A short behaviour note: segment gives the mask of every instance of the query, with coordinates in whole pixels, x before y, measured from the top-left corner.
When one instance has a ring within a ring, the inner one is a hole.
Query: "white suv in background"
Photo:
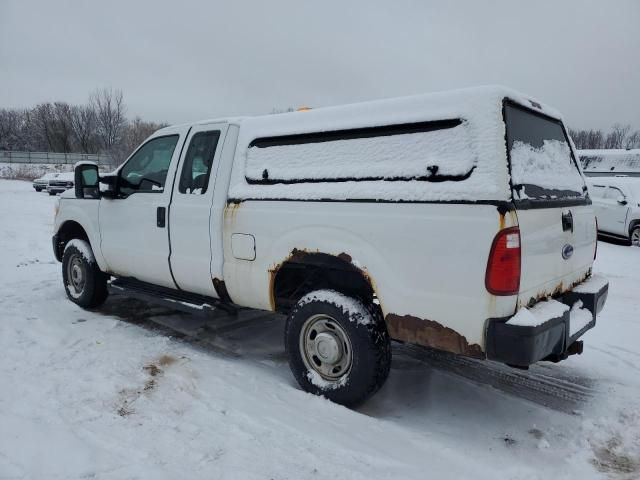
[[[588,180],[589,189],[593,202],[598,223],[598,234],[626,239],[631,245],[640,246],[640,178],[615,176],[617,177],[593,177]]]

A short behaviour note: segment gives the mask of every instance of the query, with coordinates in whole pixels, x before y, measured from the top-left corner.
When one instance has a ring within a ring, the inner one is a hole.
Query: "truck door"
[[[608,186],[606,200],[608,213],[603,230],[620,235],[626,235],[626,219],[629,208],[627,205],[628,200],[624,193],[618,187]]]
[[[169,211],[170,255],[170,262],[175,281],[179,288],[191,292],[214,297],[218,297],[213,285],[211,270],[212,246],[212,225],[217,225],[217,219],[212,220],[211,212],[214,195],[214,187],[222,149],[227,128],[227,124],[208,124],[194,127],[190,132],[177,172]]]
[[[117,275],[135,278],[139,280],[175,289],[169,265],[169,240],[167,228],[167,209],[170,203],[171,187],[182,146],[189,130],[189,127],[175,127],[149,139],[135,151],[117,172],[117,198],[102,198],[100,202],[99,219],[101,238],[101,250],[111,272]]]

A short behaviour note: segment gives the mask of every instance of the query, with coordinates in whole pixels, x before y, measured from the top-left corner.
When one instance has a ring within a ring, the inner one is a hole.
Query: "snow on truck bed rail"
[[[507,97],[515,102],[542,112],[555,118],[561,118],[557,112],[514,91],[501,87],[480,87],[469,89],[384,100],[284,114],[241,119],[238,147],[229,193],[232,199],[291,199],[310,200],[333,199],[339,200],[358,199],[397,201],[509,200],[511,196],[506,162],[505,129],[502,113],[503,100]],[[427,131],[361,138],[321,140],[298,143],[294,140],[268,146],[256,146],[254,141],[267,138],[334,132],[385,126],[400,126],[412,123],[458,121],[458,126]]]

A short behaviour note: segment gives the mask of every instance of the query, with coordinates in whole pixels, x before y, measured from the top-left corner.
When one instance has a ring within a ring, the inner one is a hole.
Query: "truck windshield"
[[[561,122],[507,101],[504,108],[507,137],[507,147],[511,168],[511,176],[514,200],[550,200],[583,198],[586,194],[585,184],[572,153]]]

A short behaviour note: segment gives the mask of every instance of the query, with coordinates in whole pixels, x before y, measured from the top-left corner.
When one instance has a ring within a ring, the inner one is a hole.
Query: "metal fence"
[[[0,151],[0,163],[25,164],[65,164],[72,165],[80,161],[91,161],[95,162],[99,165],[109,166],[113,164],[112,159],[105,155],[92,154],[72,153],[33,152],[19,151]]]

